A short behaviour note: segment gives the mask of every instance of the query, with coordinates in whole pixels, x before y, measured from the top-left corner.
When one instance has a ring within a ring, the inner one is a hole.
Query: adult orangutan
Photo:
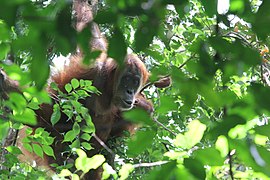
[[[140,90],[147,81],[149,75],[144,64],[137,56],[130,54],[125,58],[125,68],[120,71],[115,61],[112,59],[102,55],[95,63],[94,65],[86,66],[82,64],[80,55],[75,55],[71,57],[70,65],[66,66],[64,70],[52,76],[51,81],[55,82],[61,91],[65,92],[64,86],[74,78],[88,80],[92,80],[94,85],[101,93],[101,95],[93,95],[81,101],[84,106],[87,107],[91,116],[96,129],[96,136],[104,142],[112,136],[120,136],[125,129],[133,133],[136,127],[137,126],[124,120],[122,116],[122,111],[128,110],[134,107],[144,109],[149,112],[153,112],[153,106],[140,92]],[[44,154],[44,159],[41,158],[34,154],[29,152],[22,147],[23,159],[27,161],[35,161],[38,166],[42,166],[48,168],[51,163],[65,162],[66,157],[61,154],[66,148],[67,144],[60,143],[63,141],[63,133],[69,131],[73,125],[72,121],[67,121],[67,118],[63,113],[59,122],[53,126],[50,121],[51,116],[53,112],[53,104],[42,104],[38,110],[36,110],[36,114],[38,121],[38,125],[33,127],[34,131],[37,127],[43,127],[47,131],[51,133],[51,136],[55,137],[55,143],[52,145],[56,158],[49,157]],[[11,80],[2,72],[1,74],[3,78],[2,85],[5,98],[7,97],[7,92],[12,91],[20,91],[16,88],[17,83]],[[102,147],[94,138],[92,141],[95,151],[89,151],[88,154],[92,155],[98,152]],[[100,178],[100,173],[96,171],[85,175],[85,179],[96,179]],[[25,128],[19,131],[18,146],[23,147],[21,142],[25,135]],[[49,88],[49,93],[55,93],[54,91]],[[103,56],[107,59],[102,59]]]

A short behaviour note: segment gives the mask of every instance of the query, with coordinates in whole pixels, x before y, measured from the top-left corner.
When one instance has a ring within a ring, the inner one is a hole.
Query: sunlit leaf
[[[102,179],[107,179],[112,175],[116,180],[117,175],[116,171],[107,163],[104,163],[102,166],[103,170],[104,170],[102,174]]]
[[[189,149],[191,148],[198,143],[199,143],[203,136],[206,129],[206,125],[205,125],[201,123],[197,120],[194,120],[190,122],[188,126],[188,130],[184,135],[182,134],[178,134],[174,142],[175,145],[180,147]]]
[[[222,157],[226,157],[228,155],[229,151],[229,147],[227,138],[224,136],[219,136],[215,144],[216,149],[220,151]]]
[[[78,170],[82,170],[85,173],[89,171],[91,169],[96,169],[105,162],[105,159],[103,155],[99,155],[99,154],[92,156],[94,157],[88,158],[87,157],[84,151],[80,150],[76,150],[79,156],[75,161],[75,165]]]
[[[68,169],[65,169],[61,170],[61,171],[59,175],[60,177],[64,177],[69,176],[72,174]]]
[[[124,180],[128,178],[129,174],[134,170],[134,166],[131,164],[124,164],[119,171],[120,179],[120,180]]]
[[[88,167],[91,169],[96,169],[100,166],[105,162],[105,159],[103,155],[98,154],[96,155],[95,155],[89,159],[88,164],[89,162]]]

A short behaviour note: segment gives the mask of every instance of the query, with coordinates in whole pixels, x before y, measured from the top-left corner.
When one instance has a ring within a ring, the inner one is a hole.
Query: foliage
[[[135,135],[109,140],[108,145],[116,155],[114,165],[107,164],[104,158],[109,152],[104,149],[103,155],[87,157],[82,149],[90,149],[89,140],[94,130],[91,118],[84,107],[79,103],[80,99],[99,92],[88,82],[73,80],[65,88],[68,94],[59,93],[59,103],[54,105],[54,112],[51,118],[52,124],[57,124],[61,112],[74,120],[73,130],[66,132],[64,141],[77,149],[78,158],[75,162],[75,168],[84,172],[102,165],[104,170],[103,177],[105,179],[111,176],[115,179],[185,179],[270,179],[269,142],[269,89],[270,85],[269,46],[269,15],[270,0],[231,0],[228,11],[220,12],[217,7],[219,1],[196,0],[144,1],[107,0],[100,3],[100,9],[94,21],[101,25],[109,40],[109,55],[121,63],[128,49],[139,55],[145,62],[151,73],[151,81],[155,81],[161,75],[170,75],[173,81],[172,86],[166,89],[146,88],[145,93],[155,106],[155,112],[151,117],[139,111],[126,112],[125,117],[131,121],[140,123],[141,127]],[[87,48],[88,33],[76,33],[72,26],[70,4],[66,1],[35,1],[22,0],[18,1],[5,1],[0,4],[0,64],[10,77],[19,81],[23,94],[13,93],[8,101],[0,101],[0,138],[5,139],[9,127],[19,128],[21,123],[35,124],[34,110],[41,104],[50,102],[44,87],[48,78],[50,60],[60,54],[66,55],[75,50],[77,43]],[[34,179],[43,173],[28,165],[19,162],[17,158],[20,150],[10,151],[15,147],[7,147],[10,154],[6,154],[5,170],[1,170],[0,177],[5,179],[17,176]],[[38,155],[47,154],[53,156],[49,147],[50,142],[44,140],[50,136],[40,128],[35,134],[28,137],[32,141],[45,142],[38,145],[24,143]],[[71,176],[75,179],[80,177],[69,166],[58,168],[62,177]],[[86,120],[86,128],[81,128],[77,124]],[[8,59],[14,61],[13,65],[8,65]],[[19,166],[21,171],[14,171]],[[85,164],[91,162],[91,167]]]

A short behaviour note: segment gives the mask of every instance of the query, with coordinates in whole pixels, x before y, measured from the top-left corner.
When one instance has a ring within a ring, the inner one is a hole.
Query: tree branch
[[[134,164],[134,166],[133,164],[134,168],[147,167],[159,166],[165,164],[166,164],[170,161],[156,161],[158,162],[146,163]]]
[[[101,140],[94,132],[93,135],[92,135],[104,149],[106,149],[112,156],[114,160],[115,157],[115,153]]]
[[[166,130],[175,136],[177,135],[177,134],[168,128],[160,122],[156,119],[158,118],[153,118],[153,121]]]
[[[231,179],[234,180],[234,177],[232,169],[233,167],[233,159],[232,161],[233,155],[235,150],[231,150],[231,152],[230,150],[228,155],[229,159],[229,171]]]

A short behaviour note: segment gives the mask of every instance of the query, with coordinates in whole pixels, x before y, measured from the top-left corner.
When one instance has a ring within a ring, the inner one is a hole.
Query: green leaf
[[[15,155],[17,155],[22,154],[21,150],[17,147],[15,146],[8,146],[6,149],[7,151]]]
[[[268,87],[266,87],[261,84],[252,83],[250,87],[249,88],[249,92],[254,96],[256,103],[255,109],[260,112],[264,112],[262,111],[265,110],[269,111],[270,109],[269,105],[266,103],[264,102],[269,102],[270,100],[270,96],[268,95],[270,90],[270,88]]]
[[[241,0],[232,0],[230,3],[230,10],[235,12],[235,11],[239,12],[243,12],[245,7],[245,1]]]
[[[53,108],[53,112],[51,116],[51,122],[53,126],[60,120],[61,115],[60,108],[58,104],[54,104]]]
[[[71,84],[66,84],[65,87],[65,91],[66,89],[67,93],[70,93],[72,89],[72,88]]]
[[[236,115],[231,115],[224,117],[224,118],[221,122],[217,123],[215,123],[214,127],[211,129],[210,130],[208,134],[212,136],[213,138],[217,138],[219,135],[223,135],[227,136],[229,131],[234,127],[239,124],[243,124],[247,122],[240,116]]]
[[[23,146],[27,151],[32,152],[33,152],[33,150],[32,146],[28,143],[23,143]]]
[[[165,180],[169,180],[173,179],[178,180],[195,180],[196,178],[192,176],[192,175],[187,169],[180,165],[180,166],[175,162],[177,161],[172,161],[163,165],[156,167],[152,170],[150,172],[146,179],[149,180],[155,180],[160,179]]]
[[[10,127],[10,125],[8,121],[2,121],[0,118],[0,125],[1,123],[0,128],[0,139],[5,139],[8,133],[8,131]]]
[[[99,23],[97,24],[102,24],[113,23],[117,21],[117,17],[118,17],[117,13],[113,12],[113,10],[109,8],[108,9],[99,11],[96,17],[95,18],[95,22]]]
[[[72,142],[76,137],[76,135],[74,131],[72,130],[68,131],[64,136],[64,138],[63,142]]]
[[[225,157],[223,158],[218,150],[212,147],[211,148],[207,148],[198,150],[194,152],[194,157],[204,165],[215,166],[220,166],[224,164],[225,158]]]
[[[43,145],[42,148],[46,155],[47,154],[49,156],[55,157],[53,158],[56,159],[54,153],[53,149],[49,146],[47,145]]]
[[[13,93],[13,92],[9,94],[9,99],[12,104],[8,104],[8,105],[11,109],[15,110],[19,113],[21,113],[27,105],[26,99],[24,98],[22,94],[17,93]]]
[[[44,130],[45,129],[40,127],[36,129],[35,132],[34,137],[37,138],[41,137],[43,134]]]
[[[0,55],[0,60],[1,60],[5,59],[10,51],[10,45],[6,43],[0,43],[0,50],[1,48]]]
[[[44,137],[44,144],[49,145],[51,145],[54,141],[55,138],[53,137],[48,136]]]
[[[128,149],[127,153],[130,157],[134,157],[141,153],[142,152],[147,148],[151,146],[153,142],[153,140],[156,134],[157,133],[152,130],[149,130],[145,131],[138,131],[132,138],[128,143]]]
[[[32,80],[33,79],[38,90],[41,90],[46,83],[49,76],[49,65],[46,55],[44,44],[42,42],[38,42],[40,43],[37,47],[33,48],[33,59],[30,67],[31,71],[30,70],[31,76]],[[42,46],[40,45],[41,43],[42,45]]]
[[[268,137],[269,139],[270,137],[270,133],[269,128],[270,130],[270,126],[268,123],[267,125],[259,126],[255,127],[254,130],[255,130],[256,134],[260,134]]]
[[[78,139],[74,139],[76,140],[72,142],[71,147],[72,148],[80,148],[81,146],[80,140]]]
[[[35,153],[37,155],[42,158],[43,158],[43,152],[42,147],[38,144],[32,144],[33,150]]]
[[[15,121],[20,122],[24,124],[32,125],[36,125],[37,124],[36,115],[34,111],[31,109],[27,108],[21,113],[16,114],[12,117]]]
[[[87,126],[86,126],[88,130],[83,132],[91,133],[95,132],[95,127],[92,121],[92,120],[91,116],[87,113],[87,115],[84,115],[84,119],[86,122]]]
[[[148,125],[153,126],[153,124],[154,124],[149,115],[150,114],[145,111],[146,110],[139,109],[132,109],[132,110],[124,112],[123,113],[124,118],[125,120],[141,124],[145,124]]]
[[[205,179],[206,177],[205,169],[204,168],[203,164],[199,161],[195,159],[190,159],[190,158],[188,159],[184,159],[184,165],[193,175],[199,179]]]
[[[125,42],[125,37],[124,37],[122,32],[119,28],[115,28],[112,36],[109,40],[109,44],[108,55],[116,60],[120,66],[122,65],[126,56],[127,50],[127,46]]]
[[[75,135],[78,135],[80,132],[80,127],[78,123],[76,122],[75,122],[72,129]]]
[[[210,1],[206,0],[201,0],[202,5],[203,4],[206,14],[210,17],[212,17],[217,14],[217,0]]]
[[[10,38],[10,33],[7,26],[4,22],[4,21],[1,20],[0,23],[0,30],[1,28],[0,35],[0,40],[3,41],[8,41]]]
[[[78,113],[81,113],[82,108],[82,104],[80,102],[72,100],[71,102],[73,106]]]
[[[246,141],[233,139],[229,139],[229,145],[231,149],[235,149],[237,154],[237,158],[246,165],[253,168],[254,170],[255,171],[264,173],[269,176],[270,176],[269,167],[270,169],[269,162],[269,150],[267,153],[267,151],[264,147],[263,149],[265,150],[261,151],[262,149],[257,146],[256,146],[253,144],[251,144]],[[268,154],[266,156],[266,159],[265,161],[264,158],[265,156],[261,156],[264,154]],[[265,151],[264,152],[264,153],[261,152]]]
[[[178,108],[178,106],[176,102],[175,104],[175,99],[173,97],[163,96],[161,94],[160,99],[160,105],[158,109],[157,108],[157,112],[161,113],[159,114],[164,114],[168,112],[168,111],[177,110]]]
[[[82,139],[86,141],[89,141],[90,140],[92,136],[87,133],[83,133],[81,136],[81,140]]]
[[[28,137],[24,137],[22,140],[23,143],[30,143],[33,138],[31,137],[33,136],[26,136]]]
[[[72,79],[71,82],[71,84],[73,88],[74,89],[78,88],[80,84],[78,80],[76,79]]]
[[[270,19],[269,8],[270,10],[270,1],[263,1],[259,8],[259,9],[255,16],[255,20],[252,24],[252,29],[257,33],[258,37],[264,40],[268,37],[269,33],[270,25],[269,23]]]
[[[75,49],[76,43],[74,43],[74,39],[72,39],[76,36],[76,32],[74,27],[70,26],[72,24],[71,19],[71,12],[69,3],[64,3],[64,4],[61,9],[59,9],[57,13],[57,17],[55,19],[56,31],[57,29],[58,36],[55,36],[54,40],[56,43],[57,49],[61,51],[61,53],[65,55],[66,54],[70,53],[71,51]]]
[[[75,174],[72,174],[71,177],[72,180],[80,180],[80,179],[79,175]]]
[[[188,0],[183,0],[179,1],[172,1],[177,3],[175,3],[174,2],[176,11],[178,14],[180,19],[183,18],[184,18],[184,17],[186,13],[185,14],[186,9],[190,6],[187,6]]]
[[[91,133],[95,132],[95,131],[94,127],[90,127],[85,125],[83,126],[82,126],[81,130],[86,133],[92,134]]]
[[[29,135],[33,133],[33,129],[31,128],[26,128],[25,132],[27,136],[28,135]]]
[[[83,142],[81,144],[86,150],[90,150],[94,148],[89,144],[91,143]]]
[[[152,41],[154,36],[156,35],[159,29],[159,24],[160,19],[154,14],[152,14],[142,19],[141,20],[139,26],[136,31],[135,34],[135,45],[136,51],[141,51],[146,49]]]

